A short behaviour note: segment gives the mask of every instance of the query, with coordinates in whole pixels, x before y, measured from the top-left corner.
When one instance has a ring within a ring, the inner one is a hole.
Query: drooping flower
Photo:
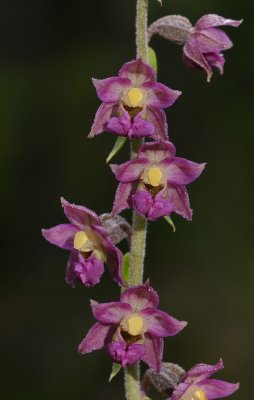
[[[219,27],[228,25],[229,26],[238,27],[242,21],[233,20],[224,18],[215,14],[209,14],[200,18],[195,25],[192,32],[186,42],[183,49],[184,53],[184,58],[187,64],[190,66],[198,68],[203,68],[207,74],[208,83],[212,76],[212,67],[216,67],[219,71],[223,75],[225,60],[222,51],[229,49],[234,45],[229,38]]]
[[[234,384],[230,383],[220,380],[210,378],[211,375],[224,368],[221,358],[218,363],[214,365],[200,364],[196,365],[186,372],[185,376],[182,382],[177,385],[174,389],[172,395],[169,400],[213,400],[231,395],[239,388],[239,383]]]
[[[98,283],[104,271],[104,262],[108,267],[114,280],[120,285],[125,285],[122,275],[122,261],[123,257],[121,252],[114,244],[107,230],[104,228],[100,219],[94,212],[85,207],[68,203],[67,201],[62,198],[61,201],[65,214],[70,223],[58,225],[48,229],[43,229],[42,233],[45,239],[51,243],[61,248],[71,251],[67,265],[66,276],[66,281],[72,288],[76,279],[80,280],[83,285],[88,286],[92,286]]]
[[[159,299],[157,294],[148,283],[146,284],[129,288],[121,294],[120,301],[116,302],[100,304],[91,300],[92,311],[94,316],[98,321],[90,330],[79,346],[79,352],[85,354],[99,349],[106,348],[114,362],[119,363],[123,366],[130,365],[142,360],[158,372],[161,366],[163,349],[163,337],[174,336],[186,326],[186,322],[177,320],[171,316],[162,311],[158,310]]]
[[[109,131],[121,136],[128,136],[129,138],[150,137],[156,140],[167,140],[168,137],[166,117],[163,109],[171,106],[179,96],[181,92],[173,90],[162,84],[155,81],[155,72],[151,66],[145,63],[140,59],[125,63],[120,70],[118,76],[99,80],[93,78],[93,83],[96,89],[99,99],[103,102],[97,112],[89,136],[91,138],[105,131]]]
[[[160,217],[169,215],[172,211],[191,221],[192,215],[192,211],[190,207],[188,195],[185,186],[199,177],[206,164],[200,164],[181,158],[175,156],[176,151],[174,145],[170,142],[154,142],[144,144],[139,150],[137,158],[134,159],[120,165],[111,165],[111,169],[120,183],[117,189],[112,212],[113,215],[119,213],[123,210],[132,207],[140,214],[150,220],[154,220]]]
[[[216,67],[222,75],[225,61],[222,51],[230,49],[233,45],[228,36],[220,29],[217,27],[228,26],[238,27],[241,24],[242,20],[235,20],[229,19],[213,14],[209,14],[201,17],[193,27],[191,23],[188,19],[179,15],[170,15],[159,19],[149,26],[148,35],[150,39],[155,33],[169,40],[181,45],[184,45],[183,49],[184,59],[187,65],[191,67],[205,70],[207,74],[207,80],[210,81],[212,74],[212,67]]]

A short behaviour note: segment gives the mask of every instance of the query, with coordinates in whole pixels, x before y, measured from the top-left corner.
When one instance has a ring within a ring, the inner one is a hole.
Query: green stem
[[[148,39],[147,35],[148,11],[148,0],[137,0],[136,15],[136,40],[137,58],[141,57],[145,63],[148,61]]]
[[[133,230],[131,241],[129,277],[128,286],[139,285],[143,283],[143,275],[147,227],[147,223],[146,219],[140,216],[134,210],[133,215],[133,222],[132,226]],[[148,61],[147,29],[148,4],[148,0],[137,0],[136,19],[136,36],[137,58],[141,57],[144,62]],[[138,362],[136,364],[125,368],[125,392],[127,400],[141,400],[142,398],[140,388],[140,367]],[[138,150],[143,141],[139,139],[132,142],[131,158],[136,158]]]

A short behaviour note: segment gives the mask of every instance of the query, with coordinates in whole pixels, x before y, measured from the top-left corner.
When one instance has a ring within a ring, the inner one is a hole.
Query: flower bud
[[[159,373],[156,373],[154,370],[150,369],[147,370],[144,376],[142,384],[144,394],[146,394],[151,384],[155,387],[156,390],[167,395],[171,395],[173,390],[182,380],[184,378],[185,372],[183,368],[176,364],[163,362]]]
[[[157,20],[149,26],[148,31],[148,36],[149,42],[153,35],[157,34],[163,37],[168,40],[172,41],[178,44],[182,44],[186,41],[190,34],[193,28],[191,22],[187,18],[180,15],[170,15],[161,18]]]
[[[106,230],[110,236],[114,244],[118,243],[124,239],[130,240],[131,234],[131,227],[127,221],[122,217],[118,215],[114,216],[108,213],[103,213],[105,214],[100,215],[100,220],[102,225]]]

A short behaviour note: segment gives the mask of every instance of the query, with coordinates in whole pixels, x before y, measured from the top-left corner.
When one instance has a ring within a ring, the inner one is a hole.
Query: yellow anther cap
[[[78,250],[81,250],[84,245],[86,244],[89,239],[85,231],[80,231],[76,233],[74,240],[74,248]]]
[[[207,400],[207,398],[204,390],[200,389],[202,390],[196,390],[193,394],[191,398],[191,400]]]
[[[127,322],[128,329],[128,333],[133,336],[136,336],[142,333],[143,331],[143,320],[140,316],[136,315],[134,315],[129,318]]]
[[[148,177],[149,182],[152,186],[156,187],[160,185],[161,181],[163,175],[161,169],[157,167],[151,167],[148,171],[147,175]]]
[[[141,89],[137,88],[131,88],[128,92],[128,94],[127,94],[129,102],[132,107],[136,107],[143,98],[143,95]]]

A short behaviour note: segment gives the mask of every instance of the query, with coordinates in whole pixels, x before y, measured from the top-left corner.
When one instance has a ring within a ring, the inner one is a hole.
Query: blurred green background
[[[83,356],[77,353],[77,346],[93,322],[89,306],[89,298],[107,302],[118,298],[118,290],[106,272],[100,284],[89,290],[78,285],[73,291],[63,282],[68,254],[42,240],[40,229],[65,221],[59,201],[60,196],[78,204],[83,204],[99,213],[111,210],[116,183],[105,161],[115,139],[110,133],[91,140],[86,140],[98,103],[90,77],[102,78],[114,75],[124,62],[135,57],[134,34],[135,0],[112,1],[75,0],[67,4],[46,0],[1,1],[0,24],[1,28],[0,95],[1,123],[0,149],[2,261],[1,295],[1,400],[20,400],[87,399],[124,398],[121,375],[108,384],[111,364],[105,351]],[[150,0],[150,22],[166,14],[183,14],[194,22],[202,15],[212,12],[227,17],[246,20],[239,29],[226,28],[235,45],[226,55],[225,76],[221,77],[215,72],[210,84],[206,84],[205,73],[188,71],[182,63],[181,48],[157,37],[151,42],[159,57],[159,80],[172,88],[182,90],[184,94],[167,113],[171,140],[176,144],[179,155],[198,162],[208,161],[208,165],[202,177],[189,187],[194,216],[192,224],[173,215],[177,230],[175,235],[162,219],[149,225],[145,276],[150,277],[152,285],[159,291],[162,309],[181,319],[189,321],[188,327],[180,334],[165,341],[165,360],[178,363],[186,369],[198,362],[214,363],[222,356],[226,367],[218,376],[230,381],[241,380],[241,390],[231,398],[242,400],[252,397],[253,341],[254,270],[253,227],[254,222],[253,157],[253,2],[245,0],[238,2],[230,0],[165,0],[162,8],[156,0]],[[114,159],[117,163],[128,159],[128,146]]]

